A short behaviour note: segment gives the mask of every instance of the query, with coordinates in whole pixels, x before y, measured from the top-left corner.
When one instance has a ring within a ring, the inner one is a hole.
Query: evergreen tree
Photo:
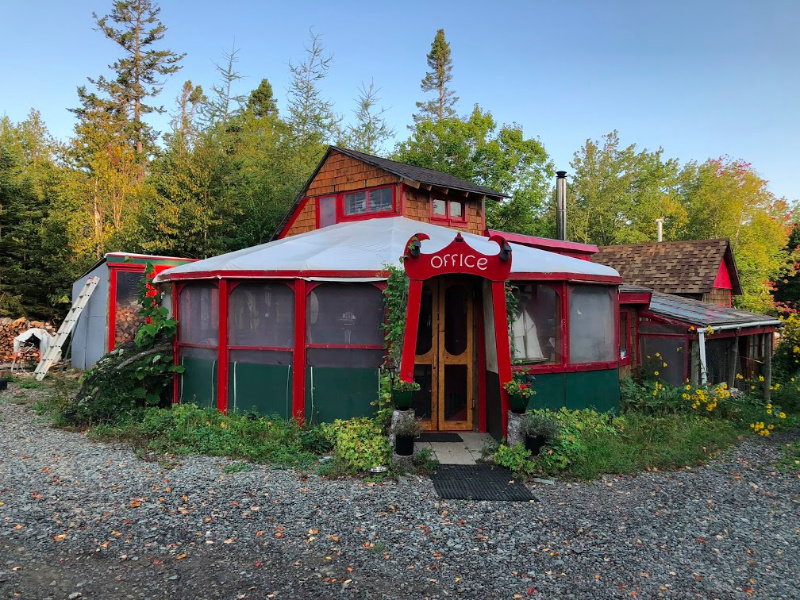
[[[431,100],[416,103],[418,113],[413,116],[415,123],[425,120],[440,120],[454,117],[456,113],[454,108],[458,99],[448,85],[452,79],[452,65],[450,45],[445,38],[444,30],[439,28],[427,56],[427,64],[430,69],[422,80],[420,88],[424,92],[434,92],[437,96]]]
[[[356,122],[345,129],[345,140],[348,147],[370,154],[378,154],[385,142],[393,136],[395,132],[387,125],[384,116],[386,109],[377,107],[380,100],[378,96],[379,89],[375,88],[373,80],[367,88],[363,83],[359,89],[359,96],[357,100],[357,107],[354,111]]]
[[[311,30],[309,30],[310,45],[305,46],[306,58],[300,63],[290,63],[291,80],[288,95],[288,120],[299,145],[320,145],[338,138],[340,117],[335,113],[331,102],[323,99],[319,85],[326,78],[333,59],[332,55],[326,54],[320,35]]]
[[[260,118],[273,116],[278,114],[277,102],[273,95],[273,89],[267,78],[263,78],[258,87],[250,93],[247,103],[247,109],[255,116]]]
[[[158,96],[163,86],[162,77],[175,73],[181,68],[179,64],[184,55],[165,49],[157,49],[152,46],[164,38],[166,28],[158,17],[161,9],[151,0],[115,0],[110,14],[100,17],[93,13],[98,29],[109,39],[118,45],[123,51],[123,56],[110,66],[117,76],[111,81],[102,76],[95,80],[89,79],[99,90],[107,95],[113,109],[128,121],[127,134],[134,146],[136,162],[141,166],[145,163],[154,143],[154,135],[150,128],[143,120],[144,116],[154,112],[161,113],[164,109],[147,103],[148,98]],[[139,176],[143,176],[142,168]]]
[[[214,63],[220,80],[212,86],[211,97],[206,99],[202,110],[205,123],[208,127],[212,127],[220,123],[225,124],[231,118],[239,113],[241,106],[245,100],[244,96],[234,93],[233,87],[236,82],[245,77],[237,70],[235,65],[239,62],[239,50],[235,45],[235,39],[230,52],[223,51],[224,64]]]

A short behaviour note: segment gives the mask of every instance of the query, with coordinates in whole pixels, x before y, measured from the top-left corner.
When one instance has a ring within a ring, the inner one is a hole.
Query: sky
[[[437,29],[443,28],[452,51],[454,92],[459,96],[458,113],[468,113],[476,103],[493,114],[498,123],[519,123],[527,136],[540,138],[557,169],[570,170],[569,162],[587,139],[596,140],[616,128],[622,143],[652,150],[663,147],[665,157],[699,161],[726,155],[749,161],[777,196],[800,200],[800,113],[797,106],[800,95],[800,2],[794,0],[594,1],[437,1],[369,2],[161,0],[161,19],[168,29],[163,46],[186,54],[181,72],[167,80],[157,103],[172,111],[182,83],[188,78],[208,91],[217,80],[214,64],[224,62],[223,52],[238,48],[239,93],[247,94],[265,77],[271,81],[281,109],[285,109],[290,63],[302,61],[310,27],[320,36],[334,62],[320,90],[346,118],[351,118],[360,85],[374,81],[398,141],[406,137],[416,101],[427,99],[419,87],[427,69],[426,58]],[[95,29],[92,14],[110,13],[112,0],[47,0],[8,2],[3,6],[0,41],[0,112],[16,122],[24,119],[31,108],[39,109],[52,134],[63,140],[71,135],[74,121],[67,109],[77,106],[77,87],[104,73],[118,56],[116,46]],[[168,114],[150,120],[159,131],[168,130]]]

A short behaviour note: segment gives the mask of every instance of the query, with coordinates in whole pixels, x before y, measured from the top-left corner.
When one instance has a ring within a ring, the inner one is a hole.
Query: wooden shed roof
[[[626,284],[648,287],[659,292],[671,294],[703,294],[711,291],[723,260],[727,268],[731,282],[733,294],[741,294],[741,286],[728,239],[695,240],[603,246],[591,257],[591,261],[610,266],[618,271]]]

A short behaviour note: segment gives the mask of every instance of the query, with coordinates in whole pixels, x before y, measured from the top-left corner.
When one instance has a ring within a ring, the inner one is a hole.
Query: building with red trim
[[[155,281],[174,284],[173,303],[179,323],[175,358],[186,370],[176,381],[176,398],[224,410],[253,411],[316,422],[371,414],[378,391],[380,367],[385,363],[383,293],[391,266],[405,270],[410,282],[400,374],[421,384],[414,407],[428,429],[443,431],[487,431],[498,437],[505,434],[508,400],[502,385],[512,378],[512,368],[523,368],[535,376],[535,406],[614,410],[619,403],[619,274],[614,269],[585,260],[595,246],[485,231],[485,203],[503,201],[504,195],[443,173],[331,146],[269,243],[163,271]],[[505,282],[513,283],[519,314],[509,329]]]

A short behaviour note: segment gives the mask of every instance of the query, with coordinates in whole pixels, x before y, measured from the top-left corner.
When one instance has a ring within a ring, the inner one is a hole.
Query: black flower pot
[[[395,436],[395,451],[397,455],[404,456],[408,456],[413,455],[414,445],[414,436],[401,436],[397,435],[399,436]]]
[[[547,438],[544,436],[531,436],[525,435],[525,449],[531,452],[532,455],[535,456],[539,454],[542,447],[546,446]]]
[[[6,390],[8,386],[8,380],[5,378],[0,377],[0,391]]]
[[[527,408],[529,402],[529,398],[519,394],[514,394],[508,393],[509,407],[512,412],[520,414],[525,412]]]
[[[413,404],[413,400],[414,392],[409,390],[402,391],[400,390],[393,390],[392,395],[394,407],[398,410],[407,410],[411,408]]]

